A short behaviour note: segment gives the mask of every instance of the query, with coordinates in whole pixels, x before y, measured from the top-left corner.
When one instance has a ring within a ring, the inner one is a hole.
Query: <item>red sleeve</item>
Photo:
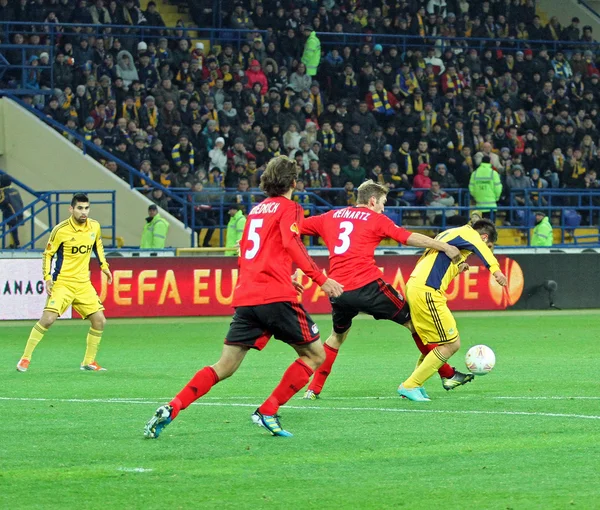
[[[300,233],[303,235],[318,235],[323,237],[322,233],[323,231],[325,213],[321,215],[309,217],[304,219],[300,228]]]
[[[398,226],[389,218],[381,213],[379,221],[379,232],[383,238],[390,238],[395,240],[403,244],[405,244],[412,233],[403,228]]]
[[[303,211],[302,207],[295,203],[287,206],[280,219],[280,229],[282,237],[283,246],[296,264],[305,274],[319,285],[323,285],[327,279],[309,255],[300,237],[300,232],[303,222]]]

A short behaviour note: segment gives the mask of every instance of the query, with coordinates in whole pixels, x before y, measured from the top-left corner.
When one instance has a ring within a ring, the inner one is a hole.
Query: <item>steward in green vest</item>
[[[247,219],[243,212],[244,207],[242,204],[232,203],[229,210],[230,219],[227,226],[226,247],[229,250],[226,250],[225,254],[231,256],[238,256],[238,244],[242,238]]]
[[[484,212],[497,209],[497,204],[502,192],[502,185],[499,174],[492,167],[489,156],[484,156],[480,165],[470,176],[469,190],[472,197],[475,200],[477,208]]]
[[[164,249],[165,247],[167,235],[169,227],[168,221],[161,217],[158,211],[158,207],[154,204],[149,206],[148,211],[148,216],[143,230],[140,247],[142,249]]]
[[[321,57],[321,44],[316,34],[309,25],[304,27],[304,34],[307,38],[304,49],[301,61],[306,67],[306,74],[312,77],[316,76]]]
[[[531,240],[531,246],[544,247],[551,247],[553,244],[553,230],[548,218],[543,212],[539,211],[535,213],[535,219],[536,223]]]

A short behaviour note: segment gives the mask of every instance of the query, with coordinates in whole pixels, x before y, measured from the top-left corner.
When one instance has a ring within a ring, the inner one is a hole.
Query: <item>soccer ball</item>
[[[495,367],[495,355],[492,349],[485,345],[475,345],[469,349],[466,355],[465,360],[466,365],[470,372],[476,375],[486,375]]]

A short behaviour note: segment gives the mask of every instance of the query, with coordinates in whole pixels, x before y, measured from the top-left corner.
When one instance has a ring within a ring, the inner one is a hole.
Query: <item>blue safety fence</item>
[[[515,246],[530,245],[531,230],[535,225],[535,212],[542,211],[557,224],[553,227],[561,232],[559,245],[584,243],[588,246],[600,246],[600,238],[597,233],[600,214],[600,190],[533,190],[514,190],[507,202],[514,205],[500,205],[496,210],[483,214],[496,222],[499,230],[510,230],[518,233],[520,242],[511,244]],[[231,204],[243,204],[246,214],[266,197],[257,188],[242,193],[234,189],[213,188],[196,191],[185,188],[170,188],[171,193],[180,197],[181,201],[169,207],[169,212],[177,217],[183,217],[184,213],[179,206],[186,202],[188,225],[198,236],[198,242],[202,232],[212,238],[216,235],[220,246],[225,245],[225,236]],[[390,199],[388,203],[397,203],[400,199],[410,205],[386,205],[385,214],[397,224],[415,231],[435,233],[468,221],[472,212],[478,210],[466,189],[449,189],[445,191],[455,197],[455,205],[448,207],[425,206],[416,198],[422,193],[427,193],[427,189],[413,189],[396,199]],[[309,189],[302,193],[295,192],[292,198],[303,207],[306,216],[318,215],[333,209],[342,208],[346,205],[333,205],[329,200],[336,194],[347,194],[343,188]],[[516,196],[521,192],[533,193],[546,201],[544,206],[533,204],[524,205],[516,203]],[[588,227],[593,232],[576,236],[577,229]],[[318,240],[311,238],[310,245],[316,245]],[[511,246],[503,240],[503,246]]]
[[[27,94],[42,95],[51,93],[51,91],[42,89],[40,83],[42,76],[42,72],[47,73],[49,82],[53,83],[54,79],[52,61],[43,64],[39,58],[39,54],[45,52],[49,54],[54,49],[50,46],[4,44],[0,44],[0,82],[6,83],[8,87],[18,94]]]
[[[37,242],[41,240],[45,240],[56,225],[65,219],[66,208],[70,206],[72,197],[75,192],[87,194],[95,208],[109,208],[111,221],[101,226],[106,246],[111,248],[116,247],[116,203],[114,190],[58,190],[38,191],[31,188],[11,175],[12,186],[23,190],[34,196],[34,200],[15,214],[4,218],[0,224],[0,249],[7,249],[12,243],[12,233],[18,229],[27,229],[29,233],[29,240],[21,245],[21,249],[34,249]],[[6,173],[0,169],[0,175]]]

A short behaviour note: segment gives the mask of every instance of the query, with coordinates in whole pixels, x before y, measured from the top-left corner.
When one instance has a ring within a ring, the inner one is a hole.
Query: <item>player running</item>
[[[102,272],[107,276],[108,284],[112,284],[112,275],[105,257],[99,222],[89,218],[90,205],[88,197],[84,194],[75,194],[72,199],[69,209],[71,216],[53,229],[43,255],[43,276],[48,297],[41,319],[34,325],[26,345],[24,353],[17,365],[18,372],[26,372],[29,367],[32,354],[35,348],[58,317],[72,305],[74,310],[84,318],[89,319],[91,325],[87,337],[87,347],[80,369],[90,371],[105,371],[96,361],[96,357],[106,321],[103,311],[104,307],[90,281],[90,259],[92,251],[97,256]],[[55,254],[56,260],[54,271],[51,275],[51,264]]]
[[[445,291],[452,280],[458,273],[466,269],[465,261],[473,252],[479,257],[492,274],[499,285],[506,286],[507,280],[491,250],[497,239],[497,232],[494,224],[486,219],[481,219],[473,224],[447,230],[436,237],[436,240],[445,242],[460,249],[461,253],[461,264],[451,264],[445,255],[428,249],[418,262],[406,285],[406,295],[410,304],[413,326],[425,345],[438,344],[423,359],[408,379],[403,382],[397,390],[400,395],[414,401],[429,401],[423,385],[460,348],[460,339],[455,320],[446,303]]]
[[[329,276],[344,285],[344,295],[332,299],[333,331],[325,343],[326,360],[318,369],[303,398],[313,400],[319,397],[342,343],[346,340],[354,317],[360,312],[366,313],[378,320],[385,319],[393,321],[408,328],[421,352],[429,353],[412,327],[408,305],[401,294],[381,278],[381,272],[374,261],[374,251],[382,240],[389,238],[410,246],[439,250],[448,262],[461,259],[460,251],[455,247],[420,234],[410,232],[394,224],[392,220],[383,214],[388,192],[387,188],[369,180],[359,186],[356,206],[330,211],[322,215],[304,219],[301,234],[322,236],[330,252],[330,265]],[[474,378],[471,374],[463,374],[446,365],[439,369],[444,387],[450,389],[466,383]]]
[[[339,297],[343,291],[342,286],[322,273],[307,253],[299,235],[303,220],[303,207],[290,199],[295,188],[299,168],[295,161],[285,156],[280,156],[270,161],[261,179],[260,187],[269,197],[250,211],[240,246],[239,268],[240,273],[233,304],[235,311],[219,362],[200,370],[176,396],[171,402],[158,408],[145,427],[144,434],[147,438],[157,438],[164,427],[177,417],[180,411],[204,395],[216,384],[234,374],[250,349],[262,350],[272,335],[293,347],[299,356],[287,369],[281,381],[270,396],[252,415],[252,422],[269,430],[272,435],[288,437],[293,435],[282,428],[277,413],[279,407],[287,402],[308,383],[310,377],[326,358],[317,327],[298,301],[297,293],[303,289],[291,279],[292,261],[330,297]]]

